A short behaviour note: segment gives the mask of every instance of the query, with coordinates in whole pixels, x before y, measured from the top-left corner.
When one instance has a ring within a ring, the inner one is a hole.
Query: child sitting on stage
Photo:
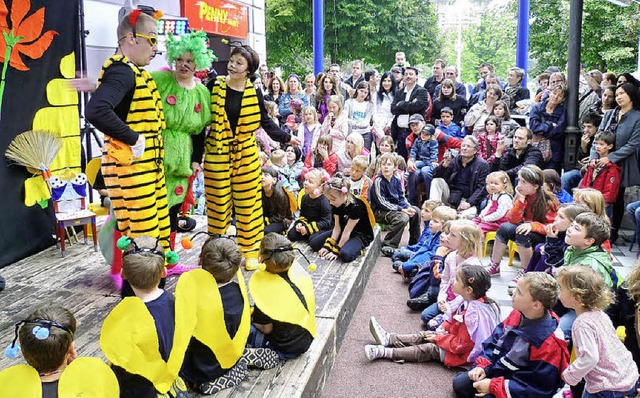
[[[249,346],[256,348],[270,348],[277,352],[281,359],[296,358],[308,350],[316,334],[315,297],[313,283],[308,273],[297,264],[294,264],[295,257],[293,245],[286,237],[273,233],[269,233],[264,236],[260,246],[260,260],[264,265],[264,270],[257,271],[250,279],[249,286],[254,303],[253,320],[249,342]]]
[[[71,311],[56,305],[39,309],[15,325],[15,339],[5,352],[6,357],[15,359],[20,349],[28,365],[19,365],[8,368],[0,372],[0,384],[2,388],[2,396],[11,397],[37,396],[45,398],[63,396],[74,396],[109,397],[118,396],[119,390],[117,380],[107,365],[100,358],[77,358],[74,342],[74,335],[76,331],[76,320]],[[32,391],[34,395],[29,395],[26,391]],[[19,345],[15,343],[19,339]]]
[[[310,240],[313,235],[330,230],[332,221],[331,206],[328,199],[322,193],[323,174],[321,169],[314,169],[305,174],[304,181],[304,195],[301,200],[300,211],[299,217],[293,222],[293,226],[289,230],[287,234],[288,239],[292,241],[297,241]]]
[[[161,278],[166,275],[164,250],[158,239],[147,236],[140,236],[134,239],[123,237],[118,241],[118,247],[123,250],[122,276],[131,286],[136,296],[124,298],[109,314],[102,325],[100,340],[100,347],[110,362],[118,380],[122,396],[133,397],[174,397],[178,394],[187,391],[185,383],[178,374],[193,330],[195,320],[189,318],[189,303],[182,302],[179,306],[172,294],[158,287]],[[176,289],[176,296],[181,291],[180,280]],[[170,256],[178,256],[170,251],[166,258],[171,261]]]

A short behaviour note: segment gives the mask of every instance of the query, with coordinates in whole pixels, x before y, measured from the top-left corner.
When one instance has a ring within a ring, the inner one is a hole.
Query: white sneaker
[[[384,346],[380,345],[366,345],[364,349],[366,358],[370,361],[381,358],[384,358],[385,348]]]
[[[508,285],[509,288],[516,288],[517,286],[518,281],[524,276],[526,272],[525,270],[521,268],[520,270],[519,268],[514,279],[511,280]]]
[[[369,326],[370,331],[375,340],[377,344],[384,346],[390,346],[390,334],[385,330],[382,327],[378,322],[375,317],[372,316],[370,319]]]

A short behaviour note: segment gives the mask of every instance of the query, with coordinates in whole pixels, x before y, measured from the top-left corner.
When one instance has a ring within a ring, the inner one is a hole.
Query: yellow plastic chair
[[[518,254],[517,246],[515,242],[513,241],[509,241],[508,244],[509,256],[509,260],[508,265],[511,266],[513,265],[514,257],[517,252]],[[526,265],[523,265],[523,267],[526,267]]]
[[[487,250],[489,242],[494,241],[495,241],[496,237],[496,231],[491,231],[493,232],[487,232],[485,235],[484,245],[483,250],[483,257],[486,257],[487,255]]]

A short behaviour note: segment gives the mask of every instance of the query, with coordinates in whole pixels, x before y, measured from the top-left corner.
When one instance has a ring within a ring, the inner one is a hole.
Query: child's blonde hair
[[[599,191],[593,188],[584,188],[575,190],[573,196],[575,202],[584,204],[591,209],[591,212],[604,217],[608,220],[608,216],[606,214],[606,203],[603,194]]]
[[[73,341],[73,337],[76,331],[77,323],[73,314],[67,309],[57,305],[54,305],[49,307],[41,308],[30,314],[24,321],[18,332],[19,342],[23,356],[29,365],[36,369],[40,373],[48,373],[56,371],[63,363]],[[35,327],[46,328],[49,333],[47,338],[40,339],[34,331]],[[51,326],[50,322],[55,322],[58,326]]]
[[[640,303],[640,260],[637,260],[634,267],[631,271],[627,276],[625,281],[627,288],[629,297],[637,303]]]
[[[266,271],[272,273],[280,273],[289,269],[293,263],[295,257],[292,244],[285,236],[271,232],[265,235],[260,244],[260,254],[266,267]]]
[[[318,116],[317,112],[315,108],[311,106],[307,106],[309,107],[305,107],[302,112],[303,117],[308,114],[314,115],[313,116],[313,124],[318,123]]]
[[[258,156],[260,160],[261,167],[267,165],[270,161],[269,155],[262,151],[260,151],[258,155]]]
[[[346,141],[350,141],[354,144],[355,148],[355,154],[356,156],[361,154],[364,147],[364,140],[361,134],[359,133],[351,133],[346,137]],[[345,147],[345,152],[346,150],[346,145]]]
[[[424,208],[428,211],[433,213],[434,209],[442,205],[442,202],[438,200],[434,199],[428,199],[423,202],[423,208]]]
[[[452,208],[443,204],[435,207],[432,212],[432,219],[436,219],[444,223],[455,220],[459,217],[455,209]]]
[[[308,179],[313,182],[317,184],[315,185],[321,186],[323,181],[323,174],[321,170],[317,169],[312,169],[305,174],[305,179]]]
[[[337,105],[339,110],[338,109],[338,113],[333,116],[337,118],[342,112],[343,110],[342,100],[341,102],[341,97],[337,95],[330,95],[327,101],[327,106],[329,103],[333,103]]]
[[[344,178],[341,173],[336,173],[336,175],[328,180],[323,186],[323,191],[326,197],[334,197],[337,195],[346,195],[346,203],[353,203],[354,197],[350,192],[350,178]]]
[[[213,275],[217,283],[227,283],[236,275],[242,260],[242,255],[237,245],[232,239],[224,237],[210,237],[204,244],[201,250],[200,257],[200,263],[203,269]]]
[[[282,166],[285,161],[286,154],[285,151],[281,150],[282,149],[278,149],[271,152],[270,160],[273,165],[278,166]]]
[[[562,211],[565,216],[572,222],[576,219],[577,216],[583,213],[587,213],[591,211],[587,206],[573,202],[574,203],[567,203],[563,204],[558,208],[558,212]]]
[[[453,233],[454,229],[461,235],[461,244],[457,251],[460,256],[464,258],[475,257],[480,257],[483,239],[482,236],[482,232],[477,224],[469,220],[463,219],[460,219],[451,221],[451,233]]]
[[[561,268],[557,276],[558,283],[566,287],[573,297],[579,300],[582,306],[587,310],[604,310],[613,302],[613,294],[605,284],[603,277],[597,272],[591,268],[582,266],[568,265]]]
[[[123,250],[122,267],[123,277],[129,282],[132,287],[143,290],[148,290],[157,287],[162,277],[165,264],[164,250],[158,239],[144,235],[131,240],[136,243],[131,243]]]
[[[271,118],[275,118],[277,114],[278,110],[278,106],[276,102],[272,101],[264,101],[265,108],[268,114]]]
[[[369,161],[366,156],[362,155],[358,155],[353,158],[352,163],[352,167],[354,166],[359,168],[363,170],[366,170],[369,165]]]
[[[487,176],[486,180],[487,182],[491,179],[496,179],[500,181],[505,185],[505,189],[504,191],[510,195],[514,195],[514,191],[513,186],[510,179],[508,175],[505,171],[494,171],[496,172],[492,172]]]
[[[522,279],[526,283],[533,301],[538,301],[544,306],[545,310],[550,310],[557,302],[559,292],[558,289],[558,284],[555,278],[546,272],[527,272]]]

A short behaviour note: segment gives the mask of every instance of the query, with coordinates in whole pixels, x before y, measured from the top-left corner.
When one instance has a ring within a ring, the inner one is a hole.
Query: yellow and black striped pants
[[[225,234],[230,225],[232,210],[232,205],[235,212],[237,237],[237,241],[245,258],[257,258],[259,253],[259,246],[263,236],[264,224],[262,206],[261,170],[255,138],[253,134],[241,134],[233,140],[229,139],[219,143],[208,143],[204,163],[205,190],[207,203],[208,229],[209,233]]]

